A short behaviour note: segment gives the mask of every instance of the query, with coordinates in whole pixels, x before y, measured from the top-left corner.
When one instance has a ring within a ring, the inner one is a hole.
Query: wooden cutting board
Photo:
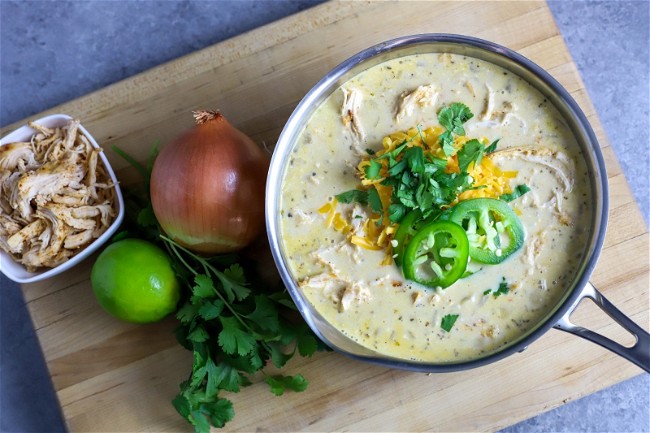
[[[77,116],[105,149],[115,143],[144,161],[152,143],[158,140],[164,143],[192,124],[191,109],[218,108],[237,126],[259,142],[273,145],[296,103],[328,70],[356,52],[381,41],[406,34],[430,32],[461,33],[488,39],[512,48],[536,62],[558,79],[581,105],[599,137],[606,160],[611,191],[610,225],[604,249],[591,281],[622,310],[647,330],[649,313],[648,289],[649,271],[647,228],[546,3],[520,2],[448,2],[368,3],[355,2],[324,4],[182,58],[48,111]],[[386,369],[355,362],[335,353],[318,354],[312,358],[292,361],[286,369],[287,374],[303,373],[311,383],[307,392],[274,397],[261,382],[231,396],[237,413],[227,430],[258,431],[494,431],[641,373],[640,369],[598,346],[553,329],[523,352],[481,369],[449,374],[427,375]],[[178,347],[172,334],[173,318],[155,325],[137,326],[118,322],[104,313],[96,303],[88,281],[93,257],[71,271],[41,283],[22,286],[67,424],[71,431],[191,431],[169,404],[191,367],[191,354]],[[626,334],[595,308],[582,308],[573,316],[576,322],[621,339]],[[123,185],[138,178],[119,157],[106,150]],[[3,135],[18,125],[3,128]]]

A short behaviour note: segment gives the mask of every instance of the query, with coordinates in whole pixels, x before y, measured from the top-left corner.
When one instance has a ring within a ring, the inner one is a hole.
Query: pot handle
[[[592,284],[588,282],[576,300],[570,308],[553,327],[574,334],[597,344],[615,353],[632,362],[641,368],[650,373],[650,334],[643,329],[618,309],[599,292]],[[634,345],[630,347],[626,347],[600,334],[580,326],[574,325],[570,320],[570,316],[575,310],[583,298],[589,298],[593,300],[597,306],[635,337],[636,341]]]

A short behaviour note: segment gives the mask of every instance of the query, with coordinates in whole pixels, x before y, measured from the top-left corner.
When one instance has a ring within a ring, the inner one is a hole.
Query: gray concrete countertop
[[[0,122],[3,126],[186,54],[312,6],[319,1],[98,1],[40,2],[0,0]],[[647,223],[649,216],[648,186],[650,169],[649,78],[650,3],[646,1],[551,1],[550,6],[607,132]],[[0,432],[64,432],[65,427],[19,286],[0,276]],[[645,374],[505,429],[504,432],[650,432],[650,375]]]

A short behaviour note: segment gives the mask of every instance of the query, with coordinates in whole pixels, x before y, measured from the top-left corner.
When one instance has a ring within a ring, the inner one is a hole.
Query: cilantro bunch
[[[128,237],[144,238],[160,245],[169,253],[173,267],[185,290],[176,317],[179,321],[175,336],[182,346],[193,353],[193,363],[188,379],[180,384],[179,394],[171,401],[178,413],[194,426],[197,433],[209,433],[211,426],[221,428],[234,417],[233,403],[223,394],[230,392],[239,392],[241,388],[250,385],[252,376],[261,373],[271,392],[278,396],[289,390],[298,392],[306,390],[308,382],[301,374],[291,376],[266,374],[264,368],[269,365],[281,368],[295,355],[310,356],[317,350],[326,349],[300,317],[285,287],[272,287],[268,281],[255,280],[254,263],[232,254],[206,258],[193,253],[164,235],[153,212],[148,192],[148,181],[156,152],[155,147],[150,154],[147,166],[143,166],[120,148],[112,148],[138,170],[145,179],[141,189],[124,189],[126,212],[124,230],[114,236],[113,241]]]
[[[268,293],[254,293],[247,284],[242,266],[236,262],[222,269],[212,261],[199,256],[184,248],[165,236],[161,236],[178,263],[182,264],[189,275],[191,294],[178,311],[176,316],[180,322],[177,332],[178,341],[187,349],[193,351],[194,361],[189,379],[180,385],[180,392],[172,402],[176,410],[194,426],[197,432],[209,432],[210,423],[216,427],[223,427],[234,415],[232,403],[220,395],[220,391],[237,392],[242,388],[251,384],[250,376],[261,371],[272,393],[279,396],[287,390],[304,391],[308,385],[306,379],[300,374],[294,376],[268,375],[263,370],[268,361],[277,368],[283,367],[297,352],[302,356],[311,356],[319,347],[318,341],[304,322],[294,323],[286,313],[296,308],[285,290]]]

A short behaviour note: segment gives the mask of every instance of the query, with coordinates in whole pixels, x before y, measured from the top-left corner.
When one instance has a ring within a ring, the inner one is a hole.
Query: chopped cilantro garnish
[[[373,159],[370,160],[370,165],[365,168],[365,174],[367,179],[375,179],[379,177],[380,170],[382,166],[379,162]]]
[[[459,316],[458,314],[449,314],[442,317],[441,328],[447,332],[450,332]]]
[[[388,210],[389,216],[389,220],[393,222],[400,222],[406,214],[408,210],[407,207],[400,203],[394,203],[389,206]]]
[[[448,130],[444,132],[439,136],[440,143],[445,156],[450,156],[454,154],[455,149],[453,145],[454,141],[451,131]]]
[[[383,207],[377,190],[372,186],[368,191],[358,190],[350,190],[340,194],[336,195],[337,200],[342,203],[358,203],[364,206],[370,205],[372,211],[379,214],[383,213]]]
[[[471,111],[465,104],[459,103],[452,103],[452,104],[441,109],[438,115],[438,119],[441,125],[454,134],[463,136],[466,133],[462,125],[474,116]]]
[[[503,277],[501,282],[500,282],[499,286],[496,290],[488,289],[483,292],[483,295],[487,295],[492,294],[495,298],[509,293],[510,288],[505,278],[506,277]]]
[[[350,190],[343,193],[336,195],[337,200],[342,203],[351,203],[355,202],[365,206],[368,204],[368,194],[366,191],[358,190]]]
[[[512,193],[508,194],[504,194],[499,197],[502,201],[510,202],[518,198],[528,192],[531,189],[525,184],[521,184],[516,186]]]
[[[484,152],[484,145],[477,140],[473,139],[465,143],[461,150],[457,154],[459,166],[461,172],[466,172],[473,161],[477,165],[479,165],[482,159]]]
[[[473,114],[467,106],[461,103],[452,103],[452,104],[441,109],[438,115],[439,123],[447,130],[441,134],[439,138],[442,149],[446,156],[450,156],[454,153],[455,149],[453,145],[454,141],[453,134],[463,136],[465,135],[463,124],[473,117]]]
[[[464,123],[474,116],[468,107],[461,103],[453,103],[439,110],[438,119],[445,131],[437,136],[437,142],[433,142],[436,138],[435,134],[430,135],[418,125],[417,131],[411,130],[408,137],[400,142],[391,143],[391,147],[384,151],[375,152],[368,150],[367,163],[361,171],[361,177],[367,181],[374,181],[375,185],[345,192],[336,196],[341,203],[358,203],[371,208],[373,213],[381,215],[375,222],[378,226],[384,225],[389,221],[393,223],[400,223],[406,214],[414,210],[419,211],[423,219],[431,220],[437,218],[445,208],[449,208],[464,191],[488,187],[486,185],[474,186],[472,178],[469,173],[470,167],[480,165],[485,154],[495,151],[499,140],[495,140],[488,146],[476,139],[467,140],[458,150],[454,144],[456,136],[465,135]],[[381,201],[378,189],[383,192],[380,186],[390,189],[390,200]],[[454,153],[458,164],[458,168],[448,164]],[[446,157],[441,157],[440,148]]]
[[[383,213],[383,208],[381,200],[377,191],[374,187],[373,187],[368,190],[368,202],[373,212],[381,214]]]
[[[495,152],[499,141],[499,139],[494,140],[489,146],[485,148],[485,154],[489,154]]]

